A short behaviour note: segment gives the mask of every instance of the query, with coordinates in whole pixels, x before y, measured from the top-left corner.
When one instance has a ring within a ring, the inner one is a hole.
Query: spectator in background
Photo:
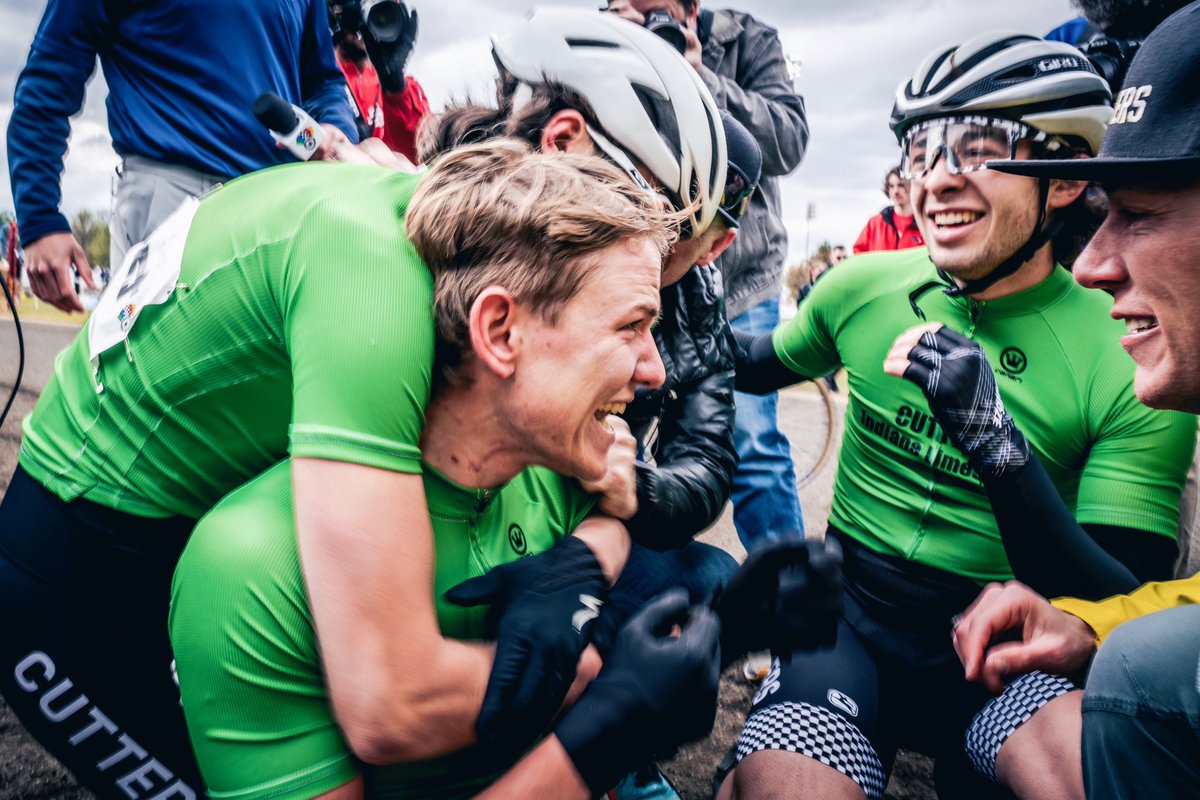
[[[830,250],[829,265],[831,267],[836,265],[847,258],[847,253],[844,245],[837,245]]]
[[[649,11],[664,11],[682,26],[686,41],[684,56],[699,74],[717,103],[748,129],[763,150],[762,180],[741,223],[737,238],[719,260],[725,286],[727,312],[733,328],[757,334],[770,332],[778,324],[780,283],[787,251],[787,236],[781,217],[780,177],[790,173],[801,163],[809,136],[803,100],[795,91],[776,30],[748,14],[731,10],[701,10],[697,0],[609,0],[608,10],[643,25]],[[777,424],[777,395],[756,396],[736,392],[735,440],[740,462],[733,488],[734,520],[740,539],[749,550],[758,539],[803,528],[789,443]]]
[[[831,258],[827,260],[818,255],[809,259],[802,269],[806,282],[799,286],[797,293],[797,307],[801,304],[811,292],[814,285],[821,276],[835,265],[831,251]]]
[[[886,173],[883,189],[891,203],[868,221],[854,245],[854,254],[882,250],[898,250],[924,246],[924,241],[914,219],[910,198],[908,182],[901,177],[899,166],[895,166]]]
[[[120,264],[126,250],[155,228],[186,196],[200,194],[228,178],[289,160],[250,111],[255,98],[269,90],[304,108],[325,127],[330,139],[316,157],[323,157],[357,134],[320,0],[281,0],[275,3],[225,3],[212,0],[171,0],[156,3],[116,4],[95,0],[49,0],[16,89],[7,135],[10,176],[33,293],[62,310],[84,310],[73,285],[72,266],[86,285],[95,288],[89,261],[61,212],[61,176],[71,117],[79,111],[98,56],[108,85],[108,123],[115,151],[124,159],[117,170],[111,219],[111,264]]]
[[[417,14],[415,10],[410,13],[402,2],[400,16],[406,20],[405,31],[387,52],[371,56],[365,37],[370,36],[362,23],[359,0],[329,0],[328,9],[337,62],[345,76],[353,101],[360,138],[378,137],[391,149],[402,154],[415,164],[418,160],[416,141],[417,127],[431,109],[421,85],[412,77],[403,73],[417,36]],[[385,68],[382,77],[372,60],[381,56],[389,59],[392,69]]]

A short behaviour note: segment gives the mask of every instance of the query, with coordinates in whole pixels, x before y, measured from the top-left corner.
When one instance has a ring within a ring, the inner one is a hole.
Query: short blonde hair
[[[422,181],[408,207],[406,227],[409,238],[434,275],[434,306],[439,342],[438,362],[442,377],[453,381],[464,358],[470,353],[469,316],[474,301],[488,286],[500,286],[551,324],[596,270],[591,255],[623,240],[646,238],[664,258],[677,236],[681,214],[663,210],[657,199],[632,183],[625,174],[599,157],[557,153],[539,154],[520,140],[505,138],[462,147],[441,156]]]

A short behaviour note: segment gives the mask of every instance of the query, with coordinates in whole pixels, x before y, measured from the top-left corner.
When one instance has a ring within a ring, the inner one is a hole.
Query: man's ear
[[[737,233],[737,228],[725,228],[723,233],[713,242],[705,252],[698,257],[696,263],[703,264],[711,264],[731,245]]]
[[[544,126],[540,142],[540,151],[545,152],[557,151],[562,152],[591,152],[592,148],[591,138],[587,131],[586,122],[579,110],[565,109],[556,112]]]
[[[510,378],[515,370],[516,347],[512,337],[516,306],[514,299],[506,289],[498,286],[489,286],[480,293],[471,306],[469,321],[470,340],[474,355],[484,369],[489,370],[502,379]]]
[[[1053,179],[1050,184],[1048,199],[1048,205],[1050,210],[1065,208],[1075,201],[1087,188],[1088,181],[1072,181]]]

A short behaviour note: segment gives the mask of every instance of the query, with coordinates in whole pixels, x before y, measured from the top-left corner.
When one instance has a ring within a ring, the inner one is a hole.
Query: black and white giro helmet
[[[649,31],[614,14],[578,9],[544,7],[534,9],[520,26],[507,34],[492,36],[493,55],[498,65],[523,85],[514,97],[517,107],[531,94],[527,87],[553,82],[574,91],[588,103],[601,130],[588,129],[598,147],[639,181],[635,162],[644,166],[670,194],[678,209],[693,208],[690,221],[691,236],[703,232],[715,218],[723,194],[726,172],[726,144],[718,108],[696,71],[670,45]]]
[[[933,118],[956,116],[986,116],[1013,120],[1049,135],[1085,141],[1092,155],[1097,153],[1112,112],[1110,88],[1082,53],[1073,46],[1018,33],[997,32],[979,35],[959,45],[933,53],[898,87],[889,125],[900,141],[911,126]]]

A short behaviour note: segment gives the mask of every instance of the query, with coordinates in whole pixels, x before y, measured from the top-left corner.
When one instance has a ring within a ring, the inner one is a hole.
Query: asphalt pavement
[[[0,428],[0,490],[5,489],[15,465],[20,433],[20,420],[28,413],[52,374],[54,358],[80,331],[77,326],[23,320],[21,324],[24,337],[25,366],[20,388],[11,410]],[[7,402],[15,381],[19,363],[18,344],[15,326],[6,308],[0,311],[0,411]]]

